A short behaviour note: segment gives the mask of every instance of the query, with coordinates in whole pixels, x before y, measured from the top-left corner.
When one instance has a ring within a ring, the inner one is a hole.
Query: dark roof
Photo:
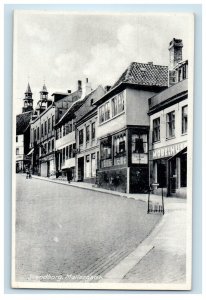
[[[31,117],[33,113],[33,111],[27,111],[29,112],[25,112],[16,116],[16,135],[20,135],[24,133],[28,127],[31,119]]]
[[[112,89],[113,89],[121,83],[125,82],[126,83],[136,84],[140,85],[151,86],[158,86],[163,87],[168,86],[168,67],[166,66],[158,65],[154,65],[150,63],[145,64],[145,63],[132,62],[129,66],[115,83],[112,87]]]

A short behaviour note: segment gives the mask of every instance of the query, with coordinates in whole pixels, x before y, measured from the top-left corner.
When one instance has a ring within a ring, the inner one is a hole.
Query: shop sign
[[[147,154],[144,154],[132,153],[132,163],[135,164],[147,164],[148,162],[148,158]]]
[[[185,142],[181,143],[180,143],[173,145],[168,146],[153,150],[153,159],[157,159],[166,157],[170,157],[175,155],[186,147],[187,147],[187,143]]]

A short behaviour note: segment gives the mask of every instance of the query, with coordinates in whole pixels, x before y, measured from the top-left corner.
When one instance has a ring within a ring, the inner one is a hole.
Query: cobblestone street
[[[97,192],[35,179],[28,179],[23,175],[17,175],[16,223],[16,281],[36,281],[38,276],[43,276],[48,274],[52,276],[59,276],[60,280],[67,281],[71,279],[65,279],[68,274],[77,275],[102,275],[111,269],[138,246],[141,241],[145,239],[161,218],[161,215],[147,215],[147,206],[146,202],[126,198]]]

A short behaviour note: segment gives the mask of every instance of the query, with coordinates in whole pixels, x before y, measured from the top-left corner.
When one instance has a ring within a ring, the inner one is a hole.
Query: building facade
[[[32,161],[33,169],[33,173],[45,177],[56,176],[56,151],[55,141],[56,139],[54,125],[59,121],[66,111],[72,104],[73,102],[78,100],[81,96],[81,85],[79,84],[78,90],[73,93],[62,94],[60,93],[53,93],[54,99],[53,101],[48,98],[48,94],[45,84],[43,87],[42,91],[40,91],[40,99],[31,121],[31,141],[30,146],[33,151]]]
[[[178,78],[179,82],[173,85],[166,90],[155,96],[149,99],[149,110],[151,134],[150,151],[150,184],[156,183],[158,187],[164,188],[164,194],[168,196],[186,197],[187,187],[187,144],[188,122],[188,101],[190,102],[188,98],[188,86],[187,71],[183,77],[178,76],[181,72],[183,75],[183,68],[187,70],[187,62],[179,63],[180,69],[176,68]],[[156,189],[156,194],[162,190]]]
[[[170,87],[159,94],[152,97],[149,100],[150,132],[150,183],[155,185],[155,193],[161,193],[162,191],[157,187],[164,189],[164,194],[168,196],[172,195],[182,197],[186,197],[187,189],[187,144],[188,122],[188,102],[190,103],[188,96],[188,61],[182,61],[182,51],[183,45],[182,40],[174,38],[169,45],[169,57],[170,61],[169,78]]]
[[[168,67],[153,65],[152,63],[144,64],[133,62],[126,70],[110,90],[97,102],[98,110],[98,122],[97,135],[100,145],[100,161],[98,173],[98,185],[104,188],[130,193],[144,192],[148,189],[149,181],[149,161],[148,157],[149,145],[149,127],[148,106],[148,98],[168,87]]]
[[[98,86],[97,89],[88,94],[83,104],[76,113],[76,140],[77,144],[76,167],[76,177],[77,181],[82,181],[94,183],[96,182],[96,171],[99,166],[99,143],[97,139],[97,124],[98,120],[97,115],[97,108],[95,104],[105,93],[105,91],[102,86]]]

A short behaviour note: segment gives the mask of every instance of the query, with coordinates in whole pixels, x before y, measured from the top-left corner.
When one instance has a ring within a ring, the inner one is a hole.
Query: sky
[[[191,22],[191,15],[187,14],[123,14],[101,14],[53,12],[27,11],[19,11],[15,14],[14,23],[14,101],[16,113],[21,113],[21,108],[23,104],[24,93],[29,82],[33,93],[34,107],[39,99],[39,93],[45,81],[49,94],[50,99],[52,93],[57,91],[62,92],[69,90],[75,91],[77,87],[77,81],[82,79],[83,85],[87,77],[94,90],[100,84],[104,86],[113,84],[120,76],[129,65],[133,61],[146,63],[151,61],[155,64],[168,65],[169,61],[169,55],[168,46],[170,41],[175,37],[183,40],[183,59],[188,59],[189,53],[192,28]]]

